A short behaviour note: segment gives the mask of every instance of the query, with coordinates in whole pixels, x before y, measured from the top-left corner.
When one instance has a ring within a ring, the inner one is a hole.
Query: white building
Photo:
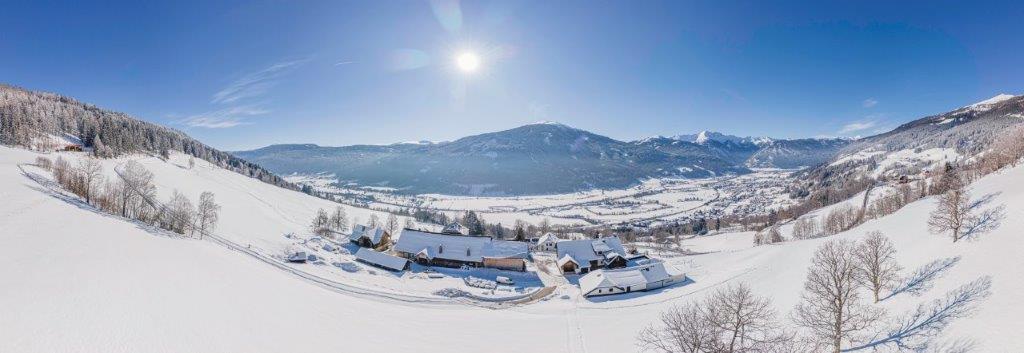
[[[580,274],[589,272],[596,269],[622,267],[626,266],[625,251],[618,237],[564,241],[557,242],[555,246],[557,253],[559,269],[564,273],[575,273]]]
[[[588,297],[618,294],[652,290],[668,286],[685,281],[685,274],[669,274],[662,262],[654,262],[644,265],[618,269],[606,269],[596,270],[580,278],[579,283],[582,295]]]
[[[552,233],[548,233],[537,239],[537,242],[534,246],[535,250],[540,251],[547,251],[552,252],[556,251],[556,244],[562,240]]]

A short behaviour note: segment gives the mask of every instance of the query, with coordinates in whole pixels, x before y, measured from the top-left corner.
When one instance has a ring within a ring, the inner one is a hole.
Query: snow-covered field
[[[762,212],[794,203],[785,191],[794,170],[761,169],[747,175],[697,179],[664,178],[646,180],[633,188],[608,190],[593,190],[568,194],[504,197],[481,197],[432,194],[410,195],[347,185],[339,186],[333,175],[292,175],[286,177],[289,181],[309,185],[320,191],[334,195],[340,199],[361,200],[361,205],[378,209],[426,208],[443,212],[450,216],[458,217],[471,210],[480,214],[489,222],[511,225],[518,219],[535,224],[547,219],[551,224],[582,226],[628,222],[633,223],[647,223],[685,219],[699,213],[744,214]]]
[[[34,167],[17,167],[35,160],[35,153],[0,146],[0,262],[0,352],[173,352],[392,351],[581,352],[636,352],[635,335],[669,306],[699,299],[724,283],[746,282],[760,295],[768,295],[783,319],[797,303],[811,255],[822,242],[838,238],[856,239],[873,230],[884,231],[896,245],[905,274],[932,261],[959,257],[959,261],[941,273],[919,297],[903,293],[880,303],[894,316],[982,276],[992,276],[992,295],[975,310],[973,316],[956,321],[943,335],[947,338],[969,337],[979,342],[979,351],[1018,351],[1024,348],[1023,306],[1018,303],[1024,292],[1024,242],[1020,237],[1024,224],[1024,166],[980,179],[972,188],[976,196],[994,194],[993,204],[1005,204],[1008,215],[1000,228],[973,241],[957,243],[927,232],[925,221],[935,202],[931,198],[918,201],[890,216],[868,222],[834,237],[752,247],[752,233],[721,234],[684,241],[684,246],[707,254],[667,258],[668,265],[685,271],[692,282],[652,292],[591,299],[580,298],[578,289],[558,277],[538,274],[558,287],[555,294],[544,301],[496,310],[457,303],[359,295],[314,282],[213,241],[184,239],[94,211],[89,207],[54,192],[30,177]],[[200,163],[190,171],[179,157],[168,163],[153,158],[141,160],[155,174],[163,198],[176,188],[193,198],[201,191],[213,191],[223,208],[218,235],[272,255],[296,244],[282,234],[302,231],[315,210],[336,205],[296,192],[281,189]],[[403,289],[382,276],[361,278],[315,273],[352,286],[380,285],[389,292]],[[349,207],[348,214],[366,220],[369,211]]]

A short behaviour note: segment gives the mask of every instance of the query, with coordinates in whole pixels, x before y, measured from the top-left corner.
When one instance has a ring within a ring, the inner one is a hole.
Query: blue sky
[[[739,135],[794,137],[871,135],[910,120],[1005,93],[1024,94],[1024,5],[1012,2],[977,4],[941,1],[767,2],[700,1],[386,1],[246,1],[19,2],[6,4],[0,16],[0,81],[27,88],[55,92],[182,130],[213,146],[234,151],[279,143],[312,143],[331,145],[453,139],[471,134],[500,130],[542,120],[554,120],[622,140],[714,130]],[[483,63],[475,73],[460,72],[454,64],[457,53],[476,52]]]

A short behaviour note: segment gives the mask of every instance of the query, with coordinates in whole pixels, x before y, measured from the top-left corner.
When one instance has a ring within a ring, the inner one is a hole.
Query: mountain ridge
[[[686,135],[622,141],[557,122],[539,122],[504,130],[467,136],[451,141],[432,143],[398,143],[383,145],[322,146],[311,144],[278,144],[247,151],[232,152],[240,157],[257,162],[280,174],[331,172],[338,176],[340,180],[366,186],[388,186],[404,192],[485,195],[515,195],[561,193],[597,188],[624,188],[651,177],[701,178],[749,173],[751,168],[795,168],[823,162],[847,142],[840,140],[792,140],[761,138],[742,138],[706,130],[687,141]],[[805,156],[808,150],[825,150],[809,159]]]

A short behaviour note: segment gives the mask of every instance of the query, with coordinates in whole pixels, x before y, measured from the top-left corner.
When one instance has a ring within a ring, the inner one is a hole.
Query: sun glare
[[[476,54],[472,52],[463,52],[456,57],[456,64],[459,69],[464,72],[469,73],[476,71],[479,67],[481,63],[480,57]]]

